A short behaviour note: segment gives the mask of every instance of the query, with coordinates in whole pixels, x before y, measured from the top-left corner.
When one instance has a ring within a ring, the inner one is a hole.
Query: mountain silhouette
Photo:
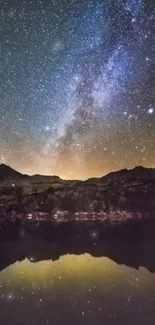
[[[17,171],[10,167],[4,164],[0,164],[0,181],[2,181],[6,179],[19,179],[23,177],[23,175]]]
[[[100,178],[92,178],[85,181],[65,180],[61,179],[57,176],[52,176],[34,175],[30,176],[19,173],[10,167],[3,164],[0,167],[0,216],[12,215],[13,210],[15,214],[41,213],[46,214],[48,217],[58,211],[65,215],[68,214],[68,218],[72,218],[73,214],[82,212],[90,214],[93,213],[104,213],[111,218],[116,219],[136,216],[155,215],[155,169],[147,168],[140,166],[130,170],[125,169],[115,172],[110,173]]]

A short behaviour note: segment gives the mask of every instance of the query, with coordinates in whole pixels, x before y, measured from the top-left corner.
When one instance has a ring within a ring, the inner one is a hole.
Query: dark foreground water
[[[146,325],[155,324],[155,274],[151,274],[148,270],[142,268],[136,270],[126,266],[120,266],[107,258],[94,258],[87,254],[79,256],[70,255],[62,256],[57,262],[45,261],[34,263],[27,260],[13,264],[0,272],[0,324],[7,325],[21,324],[22,325],[51,324],[55,325],[60,324],[81,324],[96,325],[121,324]]]

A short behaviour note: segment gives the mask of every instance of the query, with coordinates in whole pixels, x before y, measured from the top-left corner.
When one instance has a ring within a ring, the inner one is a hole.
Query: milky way
[[[87,1],[73,0],[21,1],[17,0],[13,1],[7,0],[0,2],[1,11],[0,18],[1,47],[0,88],[0,141],[1,145],[0,160],[25,173],[56,174],[65,178],[86,178],[94,176],[100,176],[110,171],[122,168],[131,168],[137,165],[144,165],[150,167],[155,167],[155,5],[153,0],[124,0]]]

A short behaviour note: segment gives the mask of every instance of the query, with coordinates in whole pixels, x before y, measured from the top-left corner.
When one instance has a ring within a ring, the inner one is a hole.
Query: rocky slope
[[[31,193],[39,192],[47,189],[52,186],[56,188],[60,186],[64,183],[64,185],[67,181],[61,179],[57,176],[53,176],[33,175],[31,176],[19,173],[10,167],[4,164],[0,164],[0,190],[8,192],[7,191],[7,190],[15,187],[16,189],[21,187],[24,194]]]

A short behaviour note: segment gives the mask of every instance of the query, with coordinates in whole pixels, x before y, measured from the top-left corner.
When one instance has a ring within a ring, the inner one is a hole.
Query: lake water
[[[69,324],[104,325],[113,324],[122,325],[126,324],[155,325],[155,275],[144,269],[137,270],[124,266],[120,266],[107,258],[94,258],[87,254],[79,256],[69,255],[63,256],[57,261],[45,261],[34,263],[27,260],[13,264],[0,272],[0,325],[13,325],[17,324],[24,325],[51,324],[56,325],[61,324],[65,325]]]

